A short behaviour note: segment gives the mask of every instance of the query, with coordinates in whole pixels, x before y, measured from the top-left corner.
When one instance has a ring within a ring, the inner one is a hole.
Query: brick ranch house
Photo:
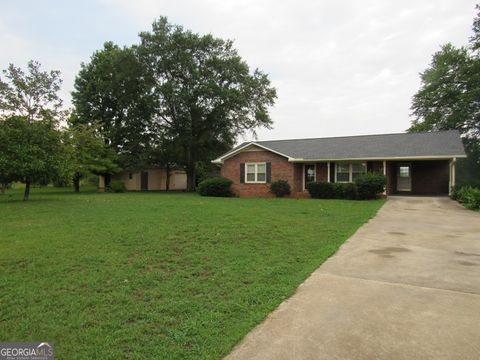
[[[383,173],[387,178],[386,195],[397,194],[430,195],[447,195],[455,185],[455,164],[457,159],[466,157],[462,142],[458,130],[433,132],[387,134],[358,136],[245,142],[211,162],[221,165],[221,176],[231,179],[234,193],[239,196],[266,197],[272,195],[269,190],[271,181],[286,180],[290,184],[293,196],[306,196],[305,186],[309,182],[315,181],[334,182],[352,182],[355,177],[368,171]]]

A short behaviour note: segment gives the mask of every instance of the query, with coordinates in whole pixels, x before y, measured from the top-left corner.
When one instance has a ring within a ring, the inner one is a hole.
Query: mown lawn
[[[21,202],[21,192],[13,190],[0,197],[0,340],[5,341],[52,341],[59,359],[218,359],[227,354],[239,340],[281,302],[293,293],[299,284],[382,206],[383,201],[366,201],[269,199],[205,198],[192,194],[141,193],[101,194],[90,191],[79,194],[60,189],[33,189],[30,202]]]

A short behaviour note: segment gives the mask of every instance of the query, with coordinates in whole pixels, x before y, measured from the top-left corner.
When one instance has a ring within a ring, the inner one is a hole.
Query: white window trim
[[[248,162],[250,163],[245,163],[244,174],[244,182],[250,184],[263,184],[267,182],[267,167],[266,162],[258,162],[254,163],[252,162]],[[248,171],[248,165],[254,165],[255,167],[255,173],[254,171],[255,177],[255,181],[248,181],[247,179]],[[265,180],[263,181],[259,181],[257,180],[258,176],[258,165],[264,165],[265,167]]]
[[[338,166],[339,163],[337,161],[335,164],[335,183],[352,183],[353,181],[353,164],[355,163],[348,163],[349,167],[349,180],[347,181],[339,181],[337,180]],[[357,163],[364,163],[366,164],[365,169],[365,175],[368,171],[368,167],[366,163],[367,162],[354,162]],[[345,164],[343,162],[339,164]]]
[[[316,170],[316,163],[310,164],[306,164],[304,163],[302,167],[302,177],[303,191],[306,191],[305,182],[305,165],[313,165],[314,167],[314,182],[318,181],[316,179],[317,168]]]

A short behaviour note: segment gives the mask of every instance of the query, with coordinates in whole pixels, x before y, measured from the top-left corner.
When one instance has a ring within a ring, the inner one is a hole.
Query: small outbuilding
[[[118,180],[122,181],[128,191],[161,191],[170,190],[183,191],[187,189],[187,176],[185,170],[178,168],[170,170],[168,178],[167,177],[167,170],[164,168],[146,168],[148,169],[126,171],[111,175],[110,179],[111,181]],[[100,175],[98,189],[101,191],[105,191],[105,178]]]

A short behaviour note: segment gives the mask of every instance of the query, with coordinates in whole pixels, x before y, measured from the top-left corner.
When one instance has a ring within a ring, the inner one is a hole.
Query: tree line
[[[122,47],[107,41],[101,50],[95,52],[88,63],[83,63],[75,81],[72,97],[73,108],[65,111],[58,93],[61,84],[60,73],[56,71],[42,71],[39,62],[30,61],[26,72],[11,64],[0,78],[0,182],[4,184],[14,181],[25,182],[24,199],[28,199],[31,184],[45,184],[58,179],[69,179],[78,192],[81,178],[91,173],[104,175],[108,183],[110,174],[123,170],[135,170],[150,166],[170,167],[176,165],[186,168],[188,190],[195,190],[196,169],[230,148],[238,136],[262,126],[270,127],[272,123],[268,110],[274,103],[276,92],[266,74],[257,69],[251,70],[235,49],[232,41],[216,38],[210,34],[201,35],[169,23],[166,18],[161,17],[153,23],[151,31],[139,33],[139,44]]]

